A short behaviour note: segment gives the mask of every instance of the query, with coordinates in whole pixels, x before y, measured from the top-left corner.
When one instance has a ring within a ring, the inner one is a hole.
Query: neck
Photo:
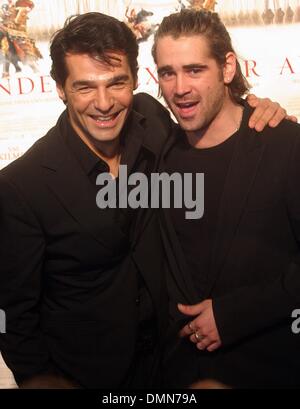
[[[121,160],[121,147],[120,140],[121,139],[117,138],[111,141],[107,141],[103,142],[99,141],[91,141],[87,136],[78,134],[82,140],[89,148],[93,152],[100,158],[107,163],[110,169],[110,173],[115,177],[118,176],[120,160]]]
[[[90,148],[94,153],[108,164],[111,173],[114,177],[118,177],[119,172],[119,168],[121,157],[121,147],[120,142],[118,137],[115,141],[98,142],[95,144],[91,144]]]
[[[234,102],[228,98],[226,98],[220,110],[212,121],[206,127],[196,131],[186,132],[187,137],[188,141],[193,147],[201,149],[202,148],[207,148],[216,146],[220,144],[226,140],[236,132],[237,132],[240,126],[242,120],[243,110],[242,106]]]
[[[89,140],[87,144],[92,151],[99,157],[105,161],[110,161],[120,155],[121,146],[120,143],[119,138],[116,139],[112,141],[107,141],[103,142],[99,141],[91,143]]]

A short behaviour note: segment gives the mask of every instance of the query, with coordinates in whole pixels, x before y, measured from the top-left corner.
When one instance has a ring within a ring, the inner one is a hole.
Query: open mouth
[[[98,126],[102,128],[109,127],[113,127],[116,123],[118,118],[122,111],[121,111],[116,112],[116,113],[108,115],[90,115],[90,116],[96,124]]]
[[[199,102],[197,101],[192,101],[194,102],[175,103],[176,106],[179,114],[183,118],[192,116],[194,113]]]

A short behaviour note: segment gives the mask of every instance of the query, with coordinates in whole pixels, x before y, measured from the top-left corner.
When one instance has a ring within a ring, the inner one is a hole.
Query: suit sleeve
[[[42,231],[36,218],[24,199],[13,185],[7,182],[4,177],[0,175],[0,258],[1,262],[0,269],[0,308],[6,312],[6,334],[0,334],[0,349],[6,363],[13,373],[17,382],[21,382],[25,379],[48,370],[50,365],[48,352],[39,325],[39,303],[41,295],[42,273],[45,248],[45,242]]]
[[[300,190],[299,186],[300,170],[300,136],[297,136],[291,150],[289,169],[287,170],[286,191],[286,207],[294,237],[299,249],[294,255],[286,270],[278,277],[274,281],[267,284],[241,288],[222,297],[213,299],[213,309],[217,325],[222,342],[224,346],[237,342],[244,338],[268,329],[283,322],[288,322],[294,309],[300,308]]]

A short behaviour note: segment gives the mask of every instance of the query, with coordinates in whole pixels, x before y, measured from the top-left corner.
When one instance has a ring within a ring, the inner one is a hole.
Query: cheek
[[[218,88],[216,85],[209,83],[203,83],[201,87],[198,87],[198,91],[199,95],[201,95],[204,102],[205,100],[209,103],[212,100],[214,100],[216,95],[219,93]]]
[[[133,90],[131,89],[127,89],[129,90],[126,90],[122,93],[116,96],[116,100],[123,106],[125,107],[129,107],[132,105],[133,99]]]
[[[80,114],[80,113],[84,113],[87,108],[89,107],[93,100],[92,98],[81,96],[81,97],[77,97],[70,101],[69,108],[70,108],[74,111]]]
[[[167,98],[171,96],[172,94],[172,87],[171,83],[160,83],[159,81],[159,85],[164,96],[165,97]]]

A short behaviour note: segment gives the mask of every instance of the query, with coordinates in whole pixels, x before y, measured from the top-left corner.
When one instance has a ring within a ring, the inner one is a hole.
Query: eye
[[[174,75],[174,72],[172,71],[164,71],[160,73],[159,74],[159,78],[163,80],[167,80],[171,79]]]
[[[114,83],[109,87],[116,90],[123,89],[125,87],[126,83],[124,81],[121,81]]]
[[[81,86],[79,87],[74,90],[78,93],[84,94],[88,93],[92,91],[92,88],[88,86]]]
[[[203,72],[203,68],[197,67],[193,68],[192,68],[188,70],[187,69],[187,73],[192,76],[197,76],[197,75],[202,73]]]
[[[191,77],[195,77],[197,78],[203,74],[207,69],[207,67],[203,67],[205,66],[201,67],[191,67],[186,69],[186,73]]]

